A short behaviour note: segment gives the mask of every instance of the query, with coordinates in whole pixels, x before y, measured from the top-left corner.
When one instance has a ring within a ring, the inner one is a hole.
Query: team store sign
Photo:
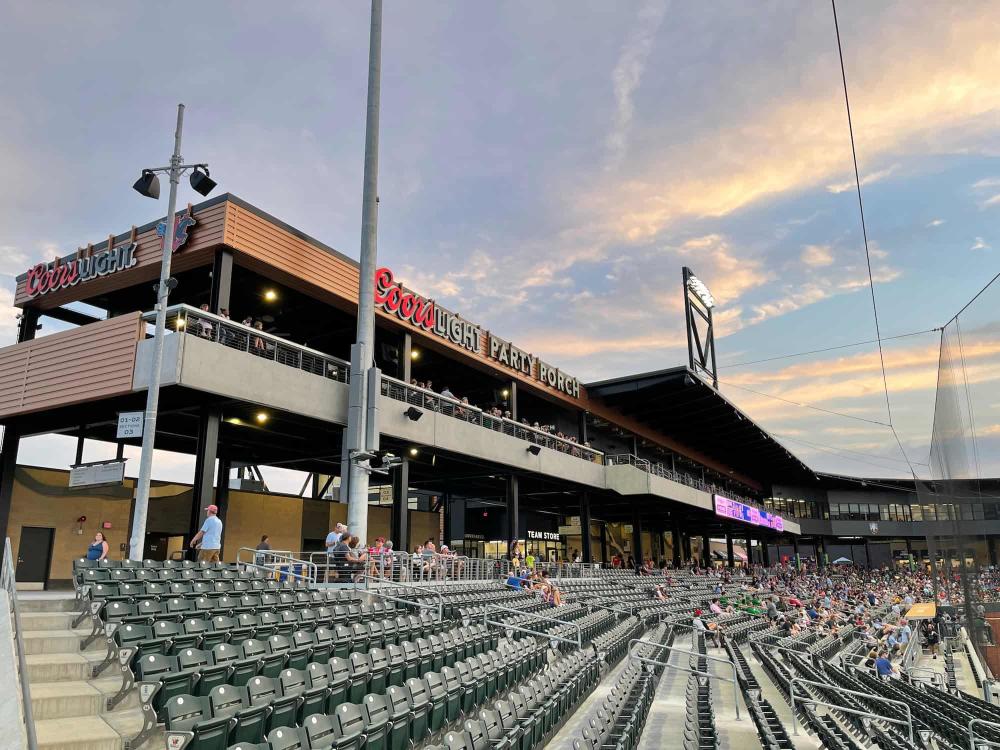
[[[396,279],[389,268],[380,268],[375,272],[374,287],[374,301],[376,306],[408,323],[476,354],[483,354],[482,346],[483,332],[480,327],[441,307],[431,300],[405,289]],[[579,397],[580,388],[578,379],[567,375],[560,370],[486,331],[486,356],[504,366],[533,378],[546,385],[574,397]]]

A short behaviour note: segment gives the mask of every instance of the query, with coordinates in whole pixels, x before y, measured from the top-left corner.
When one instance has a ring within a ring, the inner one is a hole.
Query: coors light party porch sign
[[[477,354],[482,353],[482,332],[480,327],[441,307],[431,300],[405,289],[396,279],[389,268],[380,268],[375,272],[374,287],[374,301],[376,306],[421,329]],[[486,331],[487,342],[485,356],[509,368],[534,378],[540,382],[574,397],[579,397],[579,381],[547,363]]]

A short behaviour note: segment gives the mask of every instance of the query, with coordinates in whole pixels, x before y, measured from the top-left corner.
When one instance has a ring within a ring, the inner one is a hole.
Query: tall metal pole
[[[169,291],[168,285],[174,237],[177,190],[181,172],[182,158],[180,153],[184,110],[184,105],[179,103],[178,108],[173,152],[170,163],[168,208],[163,239],[161,267],[156,306],[155,333],[147,394],[139,472],[135,493],[135,504],[130,542],[129,558],[135,560],[143,559],[157,413],[161,368],[165,335],[166,313]]]
[[[348,478],[348,530],[365,543],[367,534],[369,477],[365,467],[352,458],[352,451],[371,449],[365,435],[377,434],[377,425],[366,425],[368,372],[371,368],[374,348],[374,274],[376,269],[378,153],[382,0],[371,0],[371,18],[367,116],[364,170],[357,334],[356,342],[351,351],[351,376],[349,410],[344,452],[348,469],[340,472]]]

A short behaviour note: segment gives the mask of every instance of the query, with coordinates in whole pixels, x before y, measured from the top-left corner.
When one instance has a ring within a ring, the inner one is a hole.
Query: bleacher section
[[[611,569],[593,578],[557,581],[564,603],[554,607],[532,591],[512,590],[501,582],[445,583],[430,591],[400,584],[363,588],[308,588],[276,571],[190,563],[97,564],[78,562],[72,625],[88,624],[87,630],[74,630],[90,684],[105,686],[96,715],[121,728],[122,742],[88,743],[87,750],[133,750],[141,745],[172,750],[533,750],[549,744],[556,750],[632,750],[641,746],[709,750],[733,750],[758,744],[768,750],[812,750],[818,746],[846,750],[956,750],[968,746],[969,721],[977,720],[976,736],[1000,744],[1000,709],[955,688],[955,643],[942,643],[941,678],[878,680],[871,672],[860,630],[850,624],[821,634],[810,628],[788,637],[762,615],[763,605],[745,592],[739,574],[723,586],[717,578],[674,572],[670,584],[657,579],[666,598],[656,596],[654,580]],[[722,641],[691,628],[694,610]],[[734,667],[742,722],[735,721],[731,679]],[[792,679],[796,677],[794,713],[806,733],[798,735],[791,719]],[[652,715],[659,732],[670,726],[667,736],[642,736]],[[41,731],[39,746],[70,750],[72,743],[49,741]],[[707,607],[719,599],[726,611],[712,613]]]

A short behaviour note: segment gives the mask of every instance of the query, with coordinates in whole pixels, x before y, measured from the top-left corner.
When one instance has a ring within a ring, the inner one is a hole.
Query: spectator
[[[205,508],[206,518],[200,530],[192,539],[190,545],[191,549],[198,549],[198,562],[220,562],[221,538],[223,530],[223,524],[217,516],[219,510],[217,505],[211,504]]]
[[[938,656],[938,650],[940,639],[936,626],[933,620],[927,619],[922,626],[924,637],[928,647],[929,652],[932,654],[932,658],[936,660]]]
[[[267,347],[262,336],[258,335],[254,335],[252,342],[252,353],[261,356],[267,356]],[[257,331],[263,332],[263,323],[260,321],[254,321],[253,328]]]
[[[883,651],[875,660],[874,664],[876,672],[879,678],[886,681],[890,679],[892,675],[898,672],[897,668],[890,661],[887,653]]]
[[[213,326],[210,320],[206,317],[199,316],[198,319],[197,335],[210,339],[213,337]],[[209,312],[209,304],[201,304],[200,310],[207,313]]]
[[[454,394],[450,390],[450,389],[447,385],[442,388],[441,395],[451,399],[455,399]]]
[[[328,574],[333,564],[334,553],[336,546],[343,538],[347,531],[347,527],[342,523],[338,522],[335,526],[333,531],[329,532],[325,540],[325,545],[327,556]]]
[[[256,547],[255,560],[255,564],[259,565],[263,565],[267,562],[268,554],[267,554],[271,549],[268,535],[262,535],[261,539]]]
[[[436,575],[439,570],[435,545],[432,539],[427,539],[423,546],[421,555],[422,561],[421,574],[424,578],[429,580],[432,575]]]
[[[87,552],[87,560],[96,561],[107,559],[109,548],[108,544],[102,531],[97,531],[93,541],[88,547]]]

